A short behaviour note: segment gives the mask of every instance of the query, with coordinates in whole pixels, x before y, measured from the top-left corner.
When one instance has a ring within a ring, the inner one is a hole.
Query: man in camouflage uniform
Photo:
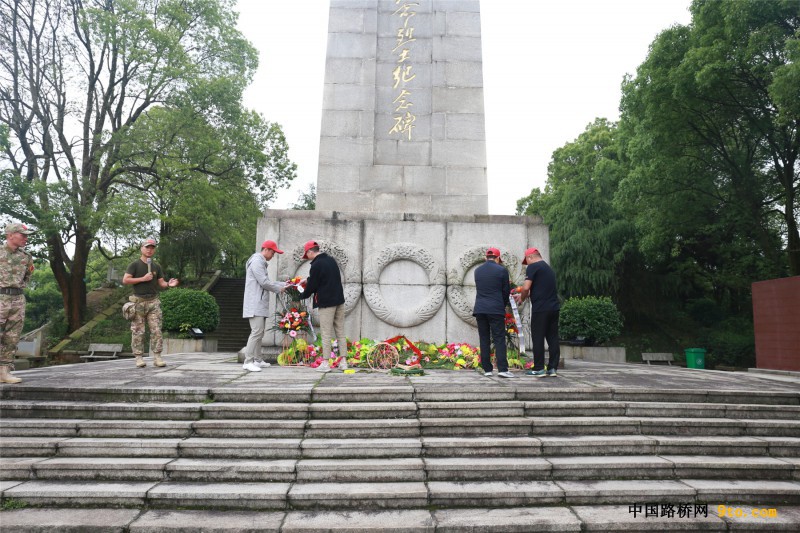
[[[162,267],[152,260],[156,247],[155,239],[149,238],[141,244],[141,257],[129,265],[122,279],[123,284],[133,285],[134,294],[128,299],[135,304],[136,312],[131,324],[132,340],[132,349],[135,356],[136,366],[140,368],[147,366],[143,358],[144,335],[146,322],[150,330],[150,348],[154,357],[154,366],[161,367],[166,366],[161,355],[163,342],[161,329],[162,315],[158,293],[163,289],[176,286],[180,283],[175,277],[165,282]]]
[[[10,223],[5,227],[6,242],[0,249],[0,383],[18,383],[23,381],[10,373],[13,368],[13,361],[17,348],[24,323],[26,302],[22,290],[27,286],[34,268],[32,257],[24,251],[28,236],[33,231],[23,224],[17,223]]]

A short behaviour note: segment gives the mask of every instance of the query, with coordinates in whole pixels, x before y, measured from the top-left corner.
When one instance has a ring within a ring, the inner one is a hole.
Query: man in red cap
[[[475,270],[474,277],[476,288],[476,297],[473,314],[477,321],[480,343],[481,365],[487,378],[492,376],[493,371],[491,359],[491,345],[494,344],[495,354],[498,370],[498,376],[505,378],[515,377],[508,369],[505,328],[505,311],[510,291],[509,271],[503,267],[499,249],[495,248],[489,248],[486,253],[486,262]]]
[[[334,258],[320,250],[319,244],[313,240],[305,243],[303,259],[311,259],[311,268],[306,282],[305,291],[301,294],[301,298],[307,298],[314,294],[313,307],[318,308],[322,342],[322,353],[324,358],[331,357],[331,338],[335,337],[340,358],[339,369],[343,370],[347,368],[347,344],[344,332],[345,312],[345,300],[340,270]],[[324,361],[316,370],[326,372],[330,370],[330,365],[328,361]]]
[[[31,277],[34,267],[32,256],[25,251],[28,235],[34,232],[25,225],[20,223],[11,223],[5,226],[6,241],[4,245],[0,247],[0,383],[16,384],[23,380],[11,374],[14,359],[24,324],[26,302],[23,290],[27,285]]]
[[[283,254],[284,252],[279,249],[275,241],[267,240],[261,244],[261,251],[253,254],[246,263],[246,275],[242,317],[249,319],[251,331],[245,350],[243,369],[253,372],[259,372],[264,367],[270,367],[269,363],[264,362],[262,356],[262,341],[265,331],[267,318],[270,314],[269,309],[269,295],[267,291],[277,293],[284,291],[288,284],[284,282],[274,282],[270,280],[267,270],[267,262],[273,258],[276,253]]]
[[[560,359],[560,351],[558,327],[560,307],[560,301],[557,294],[556,276],[553,270],[543,259],[538,249],[534,247],[525,250],[522,264],[527,265],[525,281],[520,294],[515,297],[517,303],[522,303],[530,294],[531,302],[531,329],[534,357],[534,367],[525,373],[537,377],[557,377],[557,370]],[[544,361],[544,342],[546,338],[549,349],[549,360],[546,368]]]

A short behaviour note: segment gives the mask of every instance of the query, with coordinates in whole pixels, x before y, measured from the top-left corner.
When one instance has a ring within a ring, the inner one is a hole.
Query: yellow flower
[[[459,358],[456,362],[457,365],[464,366],[466,365],[466,361],[462,358]]]

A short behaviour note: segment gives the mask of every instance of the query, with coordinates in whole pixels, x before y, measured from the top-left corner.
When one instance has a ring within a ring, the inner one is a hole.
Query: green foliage
[[[63,317],[63,300],[54,276],[48,264],[38,261],[27,288],[25,289],[26,307],[25,323],[23,331],[28,332],[45,324],[61,310]]]
[[[672,272],[680,273],[688,291],[715,289],[717,300],[742,301],[747,308],[746,294],[752,281],[800,273],[800,238],[798,228],[800,174],[796,167],[800,152],[800,115],[796,114],[796,87],[786,82],[797,74],[790,58],[796,51],[800,18],[796,2],[762,2],[758,0],[696,1],[692,5],[692,25],[670,28],[657,37],[636,76],[624,83],[620,126],[632,170],[620,186],[618,200],[636,222],[641,234],[641,248],[651,262],[670,263]]]
[[[755,367],[755,344],[753,327],[751,322],[739,319],[729,319],[719,324],[713,329],[707,329],[699,335],[698,343],[707,350],[707,359],[710,363],[706,366],[721,365],[744,368]]]
[[[252,249],[252,242],[243,242],[241,227],[254,227],[254,218],[296,174],[296,166],[288,159],[288,146],[280,126],[243,107],[242,95],[257,66],[257,52],[237,29],[233,2],[210,0],[152,2],[141,0],[110,0],[103,2],[20,0],[14,9],[3,9],[4,32],[0,32],[0,93],[16,95],[0,113],[0,135],[5,148],[0,153],[0,212],[38,227],[63,297],[69,329],[79,328],[84,316],[89,254],[97,241],[115,257],[144,235],[157,234],[161,241],[177,243],[193,230],[197,239],[214,235],[208,248],[193,246],[198,252],[188,264],[196,270],[206,267],[208,249],[229,262],[226,267],[237,270]],[[82,124],[91,129],[91,134],[81,133]],[[78,84],[73,73],[82,73]]]
[[[314,210],[316,205],[316,187],[312,182],[306,191],[301,191],[298,197],[298,200],[289,208],[296,210]]]
[[[196,327],[207,333],[215,330],[219,323],[220,315],[220,309],[215,299],[208,293],[198,290],[177,288],[168,290],[162,293],[160,297],[163,316],[163,329],[167,331],[180,332],[187,324],[191,327]]]
[[[97,323],[97,325],[86,333],[82,338],[75,341],[68,346],[69,349],[80,350],[86,350],[91,343],[122,344],[125,350],[131,350],[131,337],[130,322],[123,318],[121,312],[119,312]],[[145,340],[149,343],[149,337],[150,333],[148,329]]]
[[[518,201],[518,214],[540,215],[550,228],[551,262],[558,275],[560,293],[567,295],[611,294],[617,299],[628,293],[626,283],[630,278],[620,273],[637,270],[633,267],[638,258],[634,236],[634,226],[613,206],[613,198],[619,182],[625,175],[627,167],[621,157],[616,125],[597,118],[574,142],[568,143],[554,152],[548,171],[548,179],[545,192],[534,189],[529,196]]]
[[[562,338],[569,339],[580,337],[584,337],[588,344],[603,344],[620,333],[623,325],[622,317],[616,306],[609,297],[585,296],[587,297],[575,297],[567,299],[561,307],[559,323],[559,331]]]
[[[724,317],[724,312],[718,304],[713,300],[709,298],[700,298],[688,302],[687,310],[692,319],[698,324],[705,326],[712,326],[721,321]]]
[[[25,508],[29,505],[26,502],[12,498],[4,498],[1,507],[0,505],[0,510],[6,511],[10,510],[21,509]]]

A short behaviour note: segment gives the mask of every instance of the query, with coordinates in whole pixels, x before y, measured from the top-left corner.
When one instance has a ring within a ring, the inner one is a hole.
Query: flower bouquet
[[[308,313],[302,304],[298,304],[277,312],[275,316],[275,324],[271,329],[284,333],[282,345],[283,349],[278,359],[279,364],[288,365],[305,364],[310,357],[312,344],[308,342],[308,333],[313,331]]]
[[[311,330],[308,313],[304,310],[297,307],[293,307],[285,311],[277,313],[277,324],[275,329],[283,332],[293,338],[297,337],[300,332],[307,332]]]
[[[280,366],[309,365],[318,358],[318,352],[316,346],[307,342],[304,338],[293,338],[289,336],[290,342],[278,356],[277,361]]]
[[[301,295],[304,291],[305,283],[300,276],[296,276],[286,281],[287,287],[285,293],[289,299],[294,302],[299,302],[301,299]]]

